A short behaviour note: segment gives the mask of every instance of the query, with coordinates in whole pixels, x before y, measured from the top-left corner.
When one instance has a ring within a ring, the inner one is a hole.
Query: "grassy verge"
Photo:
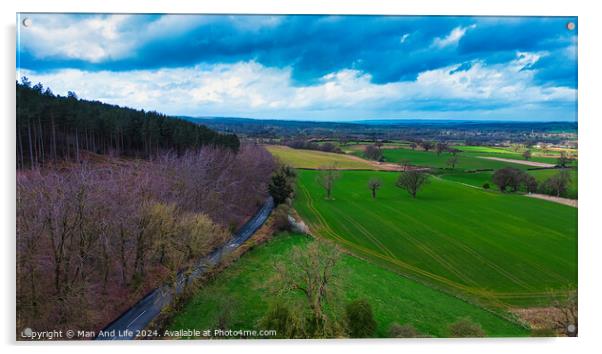
[[[386,337],[391,323],[411,324],[424,334],[437,337],[449,336],[448,325],[466,316],[479,323],[488,336],[527,336],[529,331],[517,324],[481,308],[403,277],[393,272],[361,259],[345,254],[337,267],[337,271],[344,272],[339,301],[345,303],[363,297],[371,303],[378,326],[375,334],[379,337]],[[266,281],[274,274],[273,262],[288,260],[294,246],[304,247],[313,241],[308,237],[294,234],[280,234],[267,243],[257,247],[243,256],[239,261],[233,264],[214,280],[198,291],[184,308],[173,319],[169,326],[171,330],[184,329],[213,329],[223,316],[224,305],[231,309],[228,322],[228,329],[257,329],[259,320],[265,314],[272,299],[266,292]]]

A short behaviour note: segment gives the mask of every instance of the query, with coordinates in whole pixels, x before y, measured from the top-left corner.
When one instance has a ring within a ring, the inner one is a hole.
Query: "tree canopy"
[[[41,165],[48,161],[63,159],[80,161],[82,151],[88,151],[93,153],[146,158],[156,156],[159,152],[172,151],[182,154],[187,150],[208,146],[224,147],[237,151],[240,146],[238,136],[231,134],[220,134],[204,126],[182,119],[171,117],[153,111],[149,112],[93,101],[79,99],[75,93],[70,91],[67,97],[56,95],[48,88],[44,89],[41,83],[31,86],[31,82],[24,77],[21,83],[16,83],[17,123],[17,161],[18,167]]]

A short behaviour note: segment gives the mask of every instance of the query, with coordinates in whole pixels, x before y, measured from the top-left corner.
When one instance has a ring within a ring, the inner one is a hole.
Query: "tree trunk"
[[[52,133],[52,149],[53,159],[56,160],[57,156],[56,134],[56,129],[55,122],[53,114],[51,117]]]
[[[17,137],[19,149],[19,157],[20,165],[19,163],[20,168],[23,168],[24,166],[24,159],[23,144],[22,142],[23,138],[21,133],[21,129],[18,129]]]
[[[30,123],[28,119],[28,138],[29,146],[30,164],[31,168],[35,168],[33,153],[33,146],[31,130]]]
[[[122,283],[124,286],[127,285],[127,261],[125,253],[125,233],[123,229],[123,225],[120,225],[120,238],[121,236],[120,243],[120,249],[121,271]]]
[[[35,267],[31,261],[29,272],[30,280],[31,301],[31,305],[33,310],[33,314],[34,318],[38,316],[37,290],[36,289],[35,268]]]
[[[79,143],[78,132],[77,127],[75,130],[75,134],[76,152],[76,162],[79,163],[80,161]]]

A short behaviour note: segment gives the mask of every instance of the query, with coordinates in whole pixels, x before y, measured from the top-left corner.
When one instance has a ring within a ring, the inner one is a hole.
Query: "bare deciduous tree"
[[[428,151],[427,152],[433,149],[434,148],[434,144],[432,142],[428,141],[424,141],[420,143],[420,144],[424,150],[424,151]]]
[[[447,151],[448,147],[447,143],[439,142],[435,145],[435,149],[436,153],[438,156],[443,152]]]
[[[401,159],[399,163],[402,171],[405,171],[409,169],[411,165],[411,161],[408,159]]]
[[[245,145],[236,153],[209,147],[180,155],[164,154],[153,161],[134,160],[130,161],[110,160],[96,164],[69,165],[61,170],[44,168],[17,171],[17,328],[74,328],[97,330],[124,310],[144,293],[166,281],[172,282],[179,272],[190,270],[194,262],[207,254],[229,236],[228,227],[236,228],[257,210],[258,206],[267,196],[267,186],[274,167],[274,161],[270,154],[259,146]]]
[[[406,190],[412,197],[412,198],[416,198],[417,191],[426,184],[428,180],[428,176],[425,172],[414,170],[401,172],[396,184],[397,186]]]
[[[569,291],[564,294],[552,293],[552,297],[555,298],[552,305],[557,311],[558,315],[555,319],[555,324],[558,330],[562,331],[566,336],[575,337],[578,335],[578,302],[577,291]]]
[[[457,164],[459,160],[459,158],[457,155],[453,154],[447,161],[447,165],[452,169],[454,169]]]
[[[271,281],[273,291],[278,295],[283,295],[287,293],[297,293],[302,295],[304,303],[310,314],[308,333],[310,338],[323,337],[332,337],[338,326],[335,319],[329,318],[325,310],[327,305],[334,306],[333,298],[337,291],[339,278],[335,267],[341,256],[341,252],[335,244],[321,239],[312,241],[305,249],[300,246],[293,249],[290,259],[286,263],[282,262],[275,265],[276,269],[275,276]]]
[[[376,191],[381,187],[382,183],[382,181],[378,178],[371,178],[368,182],[368,188],[370,189],[372,197],[374,200],[376,197]]]
[[[571,163],[572,163],[573,158],[569,156],[566,152],[562,151],[560,154],[559,158],[557,160],[557,165],[564,168]]]
[[[326,166],[322,166],[316,180],[319,185],[323,187],[326,193],[326,199],[332,199],[332,192],[335,182],[340,176],[336,163]]]
[[[558,197],[564,196],[567,192],[569,186],[572,180],[571,176],[567,170],[561,170],[560,172],[550,177],[543,182],[540,187],[541,192],[545,194],[554,195]]]
[[[377,142],[376,144],[372,145],[367,145],[364,150],[364,156],[369,159],[377,161],[382,161],[383,159],[383,152]],[[382,146],[382,142],[380,145]]]

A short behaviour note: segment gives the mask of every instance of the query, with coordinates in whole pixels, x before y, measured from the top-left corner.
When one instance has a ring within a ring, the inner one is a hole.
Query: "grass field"
[[[298,168],[319,168],[326,165],[330,165],[336,163],[338,168],[345,169],[375,169],[374,165],[367,161],[349,155],[309,150],[294,149],[284,146],[270,145],[265,148],[276,157],[282,161]]]
[[[411,323],[422,333],[436,337],[449,336],[447,329],[448,325],[465,316],[480,324],[486,333],[491,336],[528,336],[528,331],[522,327],[476,306],[398,275],[364,260],[345,255],[338,264],[337,272],[344,272],[339,299],[343,304],[361,298],[367,299],[372,306],[378,326],[376,336],[386,337],[391,324],[395,322],[402,324]],[[271,241],[250,251],[207,286],[203,287],[176,317],[170,325],[170,329],[202,329],[215,328],[218,320],[218,312],[225,302],[231,305],[232,315],[228,328],[233,329],[256,329],[261,318],[267,311],[270,300],[264,289],[266,280],[272,276],[274,271],[273,262],[287,260],[294,246],[305,247],[312,239],[299,235],[281,234]]]
[[[482,156],[506,158],[518,160],[525,160],[521,152],[512,151],[510,148],[502,147],[472,146],[461,145],[463,146],[454,146],[464,152],[462,153],[471,156]],[[550,150],[544,153],[542,150],[531,148],[532,157],[528,160],[533,161],[553,164],[557,164],[557,159],[561,152],[559,151]],[[574,154],[577,152],[570,149],[570,154]]]
[[[430,151],[414,150],[402,148],[400,149],[395,149],[383,150],[384,159],[388,162],[399,162],[403,160],[409,160],[411,165],[438,168],[448,168],[447,162],[451,155],[447,153],[442,153],[438,155],[434,152]],[[495,169],[504,167],[510,164],[498,161],[482,159],[462,153],[458,155],[459,160],[456,166],[457,169],[465,170],[484,169]],[[516,164],[511,165],[520,168],[524,168],[523,166]]]
[[[569,171],[571,178],[571,182],[567,191],[568,197],[573,199],[577,199],[578,195],[578,174],[577,170],[571,170]],[[528,172],[535,177],[538,182],[542,182],[546,179],[559,172],[557,170],[533,170]]]
[[[414,201],[405,191],[394,186],[398,173],[362,171],[343,171],[334,188],[334,200],[324,200],[324,193],[316,182],[316,171],[299,171],[298,188],[295,207],[314,232],[337,241],[350,250],[401,273],[452,291],[471,295],[501,306],[510,305],[522,306],[545,304],[549,298],[549,289],[575,288],[577,280],[577,209],[562,205],[517,195],[490,192],[434,177]],[[375,201],[371,197],[366,182],[372,177],[378,177],[384,182]]]
[[[454,181],[478,187],[482,187],[484,183],[489,183],[492,189],[498,189],[492,182],[493,172],[476,172],[470,173],[459,171],[450,171],[440,176],[447,180]],[[578,195],[578,171],[572,168],[569,172],[571,177],[571,181],[567,193],[567,197],[573,199],[577,199]],[[545,169],[543,170],[529,170],[528,173],[534,176],[539,184],[560,171],[557,169]]]
[[[458,154],[459,160],[455,169],[464,170],[498,169],[510,166],[524,170],[530,168],[529,166],[520,164],[484,159],[479,157],[494,157],[518,160],[525,160],[520,154],[505,150],[484,147],[457,147],[465,151]],[[439,168],[448,168],[447,162],[451,155],[448,153],[442,153],[438,155],[433,151],[414,150],[403,148],[397,149],[383,149],[383,153],[384,157],[387,162],[399,162],[403,160],[409,160],[411,165]],[[548,157],[535,157],[530,160],[533,161],[555,164],[557,159]],[[464,150],[464,148],[472,148],[468,150]],[[499,153],[498,150],[504,151]],[[356,153],[361,155],[361,152]]]

